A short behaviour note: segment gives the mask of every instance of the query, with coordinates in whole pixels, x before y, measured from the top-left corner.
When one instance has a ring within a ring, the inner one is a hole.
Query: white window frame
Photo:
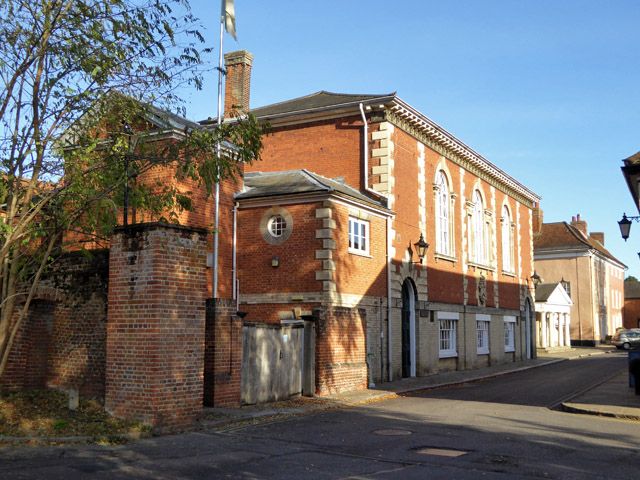
[[[515,334],[516,316],[504,316],[504,330],[505,352],[515,352]]]
[[[477,345],[477,352],[479,355],[486,354],[490,354],[490,322],[491,318],[490,315],[482,314],[476,314]]]
[[[267,223],[267,229],[270,235],[275,238],[281,238],[286,231],[287,227],[287,222],[285,218],[281,214],[277,214],[270,217]]]
[[[488,252],[487,248],[488,242],[487,233],[487,229],[484,217],[484,205],[482,196],[479,190],[475,189],[473,196],[473,208],[471,218],[471,226],[470,230],[471,238],[471,261],[480,265],[488,265]]]
[[[511,215],[508,206],[504,205],[503,207],[501,220],[502,224],[502,265],[503,271],[510,273],[514,273],[515,270],[514,265],[514,252],[513,229],[511,223]]]
[[[348,250],[350,253],[369,256],[370,252],[370,225],[369,221],[350,216],[349,219],[348,240],[349,244]],[[356,243],[359,245],[356,247]]]
[[[439,358],[449,358],[458,356],[457,347],[457,333],[459,317],[459,314],[455,312],[437,312],[438,321],[439,335],[438,334],[439,350]],[[449,332],[447,344],[443,344],[443,332]]]
[[[451,236],[451,218],[450,211],[451,204],[449,187],[447,178],[444,171],[440,170],[436,182],[437,189],[436,196],[436,216],[437,220],[436,227],[437,231],[436,236],[436,253],[448,256],[453,256]]]

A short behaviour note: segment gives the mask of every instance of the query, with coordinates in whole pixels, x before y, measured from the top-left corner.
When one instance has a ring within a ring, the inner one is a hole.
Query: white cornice
[[[426,116],[399,98],[395,97],[387,105],[387,111],[390,115],[390,120],[397,122],[401,128],[413,127],[430,141],[430,147],[435,147],[444,155],[474,173],[483,173],[496,180],[509,191],[517,194],[516,196],[529,206],[540,201],[540,197],[510,176],[441,127]]]
[[[275,206],[321,202],[327,200],[349,207],[355,207],[382,218],[394,217],[395,213],[389,210],[364,203],[351,198],[343,196],[330,192],[314,192],[310,193],[285,194],[270,196],[251,198],[237,199],[239,210],[258,207]]]

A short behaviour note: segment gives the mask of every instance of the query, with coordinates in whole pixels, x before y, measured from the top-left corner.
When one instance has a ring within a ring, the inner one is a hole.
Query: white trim
[[[479,355],[490,354],[490,316],[483,314],[476,314],[476,336],[477,354]],[[484,332],[481,343],[480,333],[481,331]],[[478,329],[481,325],[487,328]]]
[[[312,203],[322,202],[328,200],[333,203],[345,206],[358,208],[380,218],[385,218],[394,217],[395,213],[391,211],[386,212],[382,211],[384,207],[378,209],[374,206],[358,202],[354,199],[354,201],[349,201],[328,192],[308,194],[289,194],[280,196],[249,198],[242,198],[234,200],[239,203],[239,209],[247,209],[267,206]]]
[[[348,252],[354,254],[370,256],[370,245],[371,241],[370,236],[370,222],[367,220],[360,219],[350,215],[348,218],[349,223],[348,236]],[[364,248],[358,247],[352,247],[352,240],[356,240],[357,238],[364,242]],[[355,230],[351,230],[352,225],[357,226]],[[360,227],[364,227],[364,231],[363,233]]]
[[[515,346],[516,342],[515,337],[516,330],[515,326],[516,322],[516,316],[508,316],[503,316],[504,324],[504,347],[505,353],[515,352]],[[509,338],[510,342],[507,342],[507,333],[510,332]]]
[[[438,344],[439,358],[449,358],[458,356],[457,345],[458,324],[459,318],[459,314],[452,312],[438,312]],[[441,349],[441,334],[443,330],[441,328],[442,322],[448,322],[454,327],[451,329],[446,329],[452,334],[449,338],[449,348],[445,349]]]

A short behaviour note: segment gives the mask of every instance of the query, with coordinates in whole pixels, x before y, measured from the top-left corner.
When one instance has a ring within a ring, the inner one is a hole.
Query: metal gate
[[[282,400],[302,393],[303,348],[304,338],[304,324],[300,323],[287,325],[247,324],[243,325],[243,355],[241,381],[241,404],[254,404]]]

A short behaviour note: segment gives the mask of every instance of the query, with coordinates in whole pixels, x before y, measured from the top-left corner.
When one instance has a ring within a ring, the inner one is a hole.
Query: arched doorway
[[[532,343],[534,338],[533,331],[534,326],[533,317],[533,311],[528,297],[525,301],[524,317],[525,323],[525,336],[526,354],[526,358],[529,359],[533,358],[533,352],[536,350]]]
[[[403,282],[402,289],[402,377],[416,377],[416,316],[415,312],[416,298],[416,290],[412,280],[408,278]]]

